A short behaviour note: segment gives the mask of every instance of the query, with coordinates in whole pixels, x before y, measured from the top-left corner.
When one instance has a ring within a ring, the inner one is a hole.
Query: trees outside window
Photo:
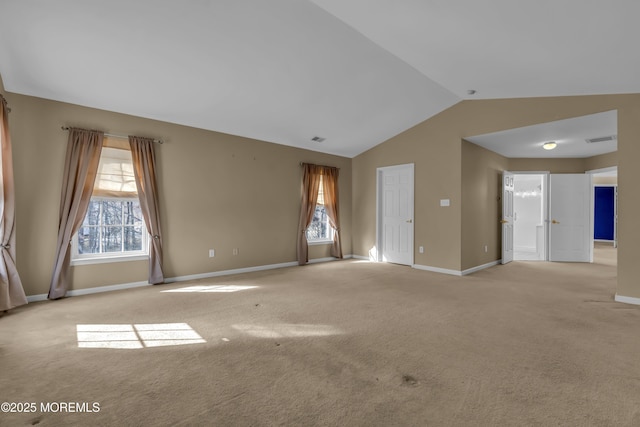
[[[92,198],[86,216],[77,234],[77,256],[96,254],[123,254],[144,252],[144,248],[148,245],[146,238],[147,234],[138,200],[123,200],[103,198]]]

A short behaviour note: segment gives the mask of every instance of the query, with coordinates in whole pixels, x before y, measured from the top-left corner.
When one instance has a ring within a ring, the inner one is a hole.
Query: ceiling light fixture
[[[557,147],[557,143],[553,141],[549,141],[551,142],[547,142],[542,145],[543,149],[548,150],[552,150],[556,148]]]

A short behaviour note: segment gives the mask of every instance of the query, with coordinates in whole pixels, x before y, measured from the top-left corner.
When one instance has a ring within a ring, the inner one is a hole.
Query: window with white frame
[[[333,228],[331,227],[324,203],[324,193],[323,180],[321,175],[318,195],[314,215],[311,223],[306,231],[306,235],[308,243],[327,243],[333,241]]]
[[[144,223],[136,188],[131,154],[130,150],[107,147],[103,147],[93,192],[85,217],[78,231],[72,239],[72,259],[74,263],[108,261],[144,258],[149,255],[149,236]]]

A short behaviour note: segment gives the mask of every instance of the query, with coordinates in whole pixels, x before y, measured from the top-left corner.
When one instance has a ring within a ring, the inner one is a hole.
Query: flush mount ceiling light
[[[556,148],[557,147],[557,143],[553,141],[549,141],[551,142],[547,142],[542,145],[543,149],[548,150],[552,150]]]

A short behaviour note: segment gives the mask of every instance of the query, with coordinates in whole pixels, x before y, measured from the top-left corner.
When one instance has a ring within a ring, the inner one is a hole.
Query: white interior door
[[[514,187],[514,177],[513,173],[505,171],[503,174],[503,183],[502,206],[503,211],[501,223],[502,225],[502,264],[506,264],[514,260],[514,236],[513,232],[514,228],[514,211],[513,207]]]
[[[551,174],[549,189],[549,261],[579,262],[590,262],[592,255],[592,243],[593,235],[590,221],[591,201],[591,174]]]
[[[378,259],[381,261],[407,265],[413,265],[414,216],[414,164],[378,168]]]

